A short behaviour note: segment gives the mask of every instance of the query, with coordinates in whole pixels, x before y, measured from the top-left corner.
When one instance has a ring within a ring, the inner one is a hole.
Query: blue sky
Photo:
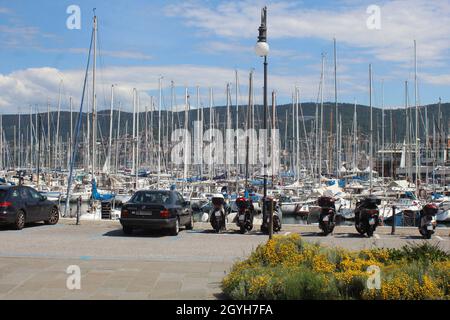
[[[312,101],[316,99],[319,84],[321,52],[326,53],[325,92],[326,100],[333,100],[333,37],[338,39],[338,67],[339,101],[368,104],[368,64],[373,63],[375,104],[381,106],[380,80],[385,79],[385,106],[390,107],[403,106],[405,80],[412,82],[414,74],[413,51],[413,39],[418,40],[419,76],[419,99],[421,104],[435,103],[440,96],[445,101],[450,101],[450,1],[445,0],[430,2],[425,0],[395,1],[261,1],[257,0],[231,1],[50,1],[2,1],[0,6],[0,109],[5,113],[33,105],[44,106],[48,98],[55,105],[61,80],[65,108],[69,94],[79,100],[92,23],[92,8],[96,8],[99,21],[99,104],[105,107],[109,100],[109,86],[116,83],[118,99],[128,106],[133,86],[138,89],[144,104],[149,104],[150,96],[156,96],[159,76],[164,76],[163,84],[165,95],[163,104],[167,106],[169,81],[174,81],[177,87],[178,104],[182,103],[182,88],[187,85],[192,93],[197,85],[201,86],[202,104],[207,104],[207,88],[214,88],[216,104],[223,104],[226,82],[234,82],[234,70],[238,70],[240,86],[240,104],[246,103],[248,71],[255,68],[257,102],[261,100],[262,61],[253,52],[259,21],[260,7],[268,5],[270,56],[270,88],[278,91],[278,103],[289,103],[293,86],[300,86],[301,101]],[[67,7],[74,4],[81,8],[81,30],[66,29]],[[365,24],[369,15],[365,10],[374,3],[381,8],[381,30],[369,30]],[[413,84],[411,83],[410,100],[414,102]]]

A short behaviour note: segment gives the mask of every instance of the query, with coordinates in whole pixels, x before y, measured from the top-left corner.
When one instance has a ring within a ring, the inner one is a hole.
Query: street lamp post
[[[269,53],[269,46],[267,42],[267,7],[263,7],[261,14],[261,24],[259,28],[259,32],[258,41],[255,48],[255,51],[257,55],[264,58],[264,103],[263,128],[265,133],[267,134],[267,110],[268,106],[267,95],[267,74],[268,64],[267,57]],[[266,217],[266,212],[267,208],[266,204],[267,192],[267,143],[264,144],[263,175],[263,219],[267,218]],[[273,210],[270,210],[269,225],[269,239],[271,239],[273,234]]]

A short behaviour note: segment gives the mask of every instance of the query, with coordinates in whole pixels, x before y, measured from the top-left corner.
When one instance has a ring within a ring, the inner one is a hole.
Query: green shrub
[[[283,281],[284,287],[284,298],[290,300],[310,300],[333,299],[339,299],[339,291],[333,278],[319,273],[314,272],[306,268],[301,268],[292,273],[288,274]]]
[[[410,244],[403,247],[399,249],[390,249],[389,252],[391,260],[396,261],[401,260],[405,260],[409,262],[416,261],[426,264],[437,261],[445,261],[450,259],[450,254],[441,249],[438,244],[432,244],[428,242],[424,242],[419,244]]]

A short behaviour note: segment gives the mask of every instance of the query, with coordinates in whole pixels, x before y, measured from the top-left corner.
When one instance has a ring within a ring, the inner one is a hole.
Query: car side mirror
[[[42,195],[41,197],[41,201],[46,201],[47,200],[47,196]]]
[[[185,201],[184,204],[184,206],[190,206],[190,201]]]

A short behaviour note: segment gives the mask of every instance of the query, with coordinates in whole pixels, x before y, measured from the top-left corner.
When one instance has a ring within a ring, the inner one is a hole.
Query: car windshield
[[[139,192],[135,194],[131,200],[131,202],[136,203],[157,204],[171,204],[171,199],[170,201],[171,196],[169,192],[159,192],[151,191],[149,192]]]

